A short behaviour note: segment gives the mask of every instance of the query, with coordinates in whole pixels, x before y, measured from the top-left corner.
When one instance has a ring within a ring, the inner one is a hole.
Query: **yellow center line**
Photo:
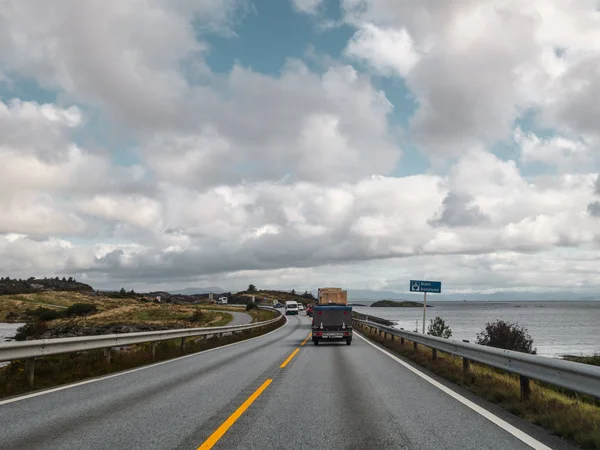
[[[293,358],[299,351],[301,349],[297,348],[292,353],[280,366],[280,368],[285,368],[285,367]]]
[[[233,414],[201,445],[197,450],[208,450],[212,448],[228,430],[237,420],[263,392],[273,380],[268,378]]]
[[[308,337],[301,343],[301,346],[304,346],[308,340],[312,335],[312,333],[310,333]]]

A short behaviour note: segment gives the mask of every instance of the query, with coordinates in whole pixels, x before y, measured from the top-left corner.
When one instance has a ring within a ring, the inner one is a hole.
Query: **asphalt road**
[[[251,317],[248,313],[229,311],[228,309],[227,313],[231,314],[233,317],[232,321],[227,324],[228,326],[239,325],[247,324],[252,322],[252,315]]]
[[[309,320],[304,316],[291,316],[286,326],[268,335],[248,341],[85,384],[9,403],[0,402],[0,449],[196,449],[208,440],[218,449],[523,449],[531,447],[495,423],[474,410],[358,337],[348,347],[344,343],[314,346],[310,340],[301,346],[310,333]],[[532,445],[540,449],[538,440],[553,448],[570,448],[556,439],[508,414],[502,413],[505,419],[535,438]]]

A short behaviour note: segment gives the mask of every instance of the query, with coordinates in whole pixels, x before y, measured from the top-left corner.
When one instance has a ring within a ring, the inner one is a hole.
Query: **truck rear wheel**
[[[319,340],[315,339],[314,338],[313,342],[316,347],[319,343]]]
[[[347,340],[346,338],[346,343],[347,345],[351,345],[352,340],[353,339],[349,338]]]

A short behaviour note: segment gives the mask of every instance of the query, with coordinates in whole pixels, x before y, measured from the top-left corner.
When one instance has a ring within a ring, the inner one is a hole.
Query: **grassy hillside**
[[[232,315],[220,308],[203,308],[204,305],[143,303],[140,298],[111,298],[91,293],[46,291],[37,293],[0,296],[0,320],[16,323],[31,322],[41,325],[32,328],[30,337],[55,337],[67,333],[71,334],[78,330],[90,330],[95,327],[90,334],[102,334],[102,330],[108,327],[121,326],[133,327],[142,325],[156,327],[179,328],[209,326],[222,326],[231,321]],[[80,304],[92,305],[89,312],[70,314],[67,318],[67,313]]]
[[[62,291],[93,292],[93,288],[89,285],[77,281],[71,277],[67,278],[63,277],[61,280],[59,277],[51,278],[39,278],[31,277],[25,280],[19,279],[12,279],[8,277],[0,277],[0,295],[7,294],[14,294],[36,292],[49,290],[58,291]]]

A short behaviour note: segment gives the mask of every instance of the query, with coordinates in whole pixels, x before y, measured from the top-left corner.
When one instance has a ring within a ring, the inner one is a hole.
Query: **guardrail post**
[[[529,378],[521,375],[520,378],[520,389],[521,401],[528,401],[531,393],[530,380]]]
[[[470,360],[466,358],[463,357],[463,374],[465,375],[469,372],[470,368]],[[469,343],[469,340],[463,340],[463,342],[468,343]]]
[[[400,338],[401,344],[402,345],[406,344],[405,343],[405,341],[404,337],[402,337]]]
[[[105,348],[103,349],[105,362],[106,365],[110,365],[111,361],[111,348]]]
[[[413,346],[414,350],[417,350],[418,349],[417,342],[414,342],[413,340]]]
[[[157,342],[155,341],[151,343],[151,347],[152,359],[154,360],[156,356],[156,352]]]
[[[436,348],[432,348],[432,358],[433,360],[437,360],[437,350]]]
[[[183,338],[181,338],[180,348],[183,353],[185,351],[186,339],[184,336]]]
[[[34,387],[35,375],[35,358],[30,358],[25,360],[25,368],[26,376],[29,387],[33,388]]]

